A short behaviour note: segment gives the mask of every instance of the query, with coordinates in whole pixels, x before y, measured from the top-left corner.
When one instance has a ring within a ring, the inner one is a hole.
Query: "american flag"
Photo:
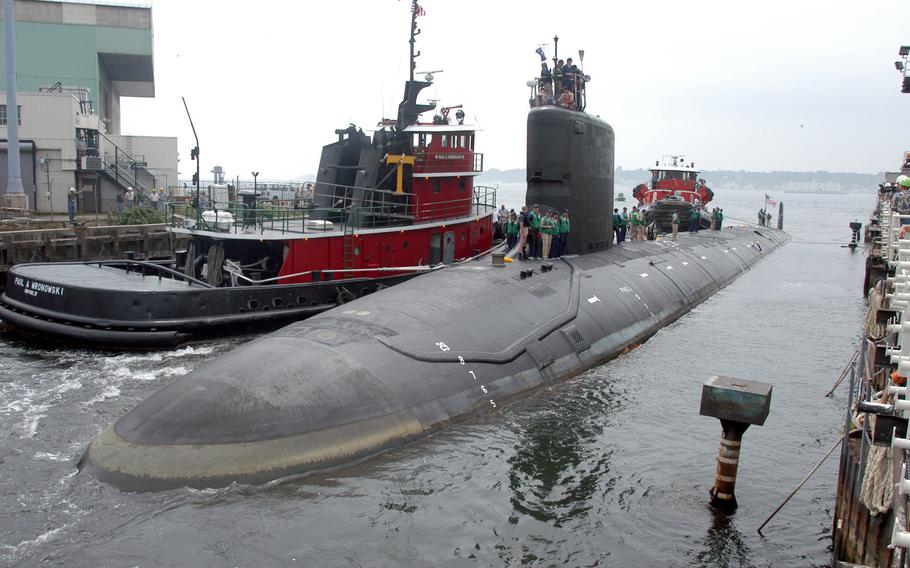
[[[771,196],[766,193],[765,196],[765,205],[771,206],[773,207],[777,205],[777,201],[773,200]]]
[[[424,8],[415,2],[412,6],[412,12],[413,12],[415,16],[425,16],[426,12],[425,12]]]

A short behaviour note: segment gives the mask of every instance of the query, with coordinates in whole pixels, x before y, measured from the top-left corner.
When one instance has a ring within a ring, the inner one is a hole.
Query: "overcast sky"
[[[584,71],[589,74],[588,111],[607,120],[616,131],[616,164],[628,169],[646,167],[663,154],[684,153],[702,169],[880,171],[895,169],[910,141],[907,135],[910,94],[900,94],[900,76],[893,66],[900,44],[910,42],[907,0],[827,1],[806,0],[665,2],[449,0],[421,0],[426,15],[420,18],[418,71],[444,69],[424,94],[444,105],[464,104],[468,120],[481,128],[476,149],[485,154],[485,168],[522,168],[525,164],[525,124],[529,93],[525,83],[539,71],[538,43],[552,56],[554,35],[559,35],[559,57],[575,56],[585,50]],[[185,95],[199,135],[204,179],[215,164],[225,167],[228,177],[248,178],[255,169],[262,179],[291,179],[316,172],[321,146],[334,140],[333,130],[351,123],[371,130],[382,116],[394,117],[407,75],[409,0],[276,1],[154,0],[153,7],[156,98],[124,98],[122,104],[122,131],[127,134],[178,136],[181,178],[189,178],[196,167],[188,158],[193,139],[180,98]]]

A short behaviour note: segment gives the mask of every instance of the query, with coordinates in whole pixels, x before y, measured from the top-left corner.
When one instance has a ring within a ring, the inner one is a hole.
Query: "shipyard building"
[[[117,193],[130,186],[136,190],[140,199],[152,189],[174,187],[177,181],[177,138],[121,134],[121,97],[154,97],[153,33],[151,7],[113,2],[93,3],[32,0],[14,0],[20,152],[22,180],[31,210],[39,212],[65,212],[68,187],[79,188],[79,210],[85,212],[105,212],[115,209]],[[0,197],[5,193],[7,182],[7,118],[5,77],[0,75],[0,177]]]

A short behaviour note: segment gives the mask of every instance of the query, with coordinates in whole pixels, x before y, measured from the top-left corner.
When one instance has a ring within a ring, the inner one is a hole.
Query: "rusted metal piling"
[[[717,467],[714,485],[710,491],[712,507],[727,513],[734,512],[738,505],[735,496],[735,488],[742,438],[743,434],[750,425],[763,425],[770,411],[772,384],[718,376],[713,376],[703,385],[700,414],[720,419],[723,431],[717,458]]]

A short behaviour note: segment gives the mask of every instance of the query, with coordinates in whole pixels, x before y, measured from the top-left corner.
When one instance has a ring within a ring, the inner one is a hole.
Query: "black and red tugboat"
[[[649,223],[655,223],[660,231],[666,232],[671,230],[671,220],[674,212],[678,214],[683,226],[687,225],[690,213],[693,207],[699,211],[700,221],[700,228],[707,229],[710,225],[710,218],[705,209],[714,196],[713,191],[707,187],[704,179],[698,177],[700,172],[696,170],[694,162],[686,163],[685,157],[680,155],[665,156],[663,166],[659,161],[655,163],[655,167],[649,169],[652,178],[648,184],[640,184],[633,189],[633,196],[638,200],[639,206],[646,208],[646,218]]]
[[[7,328],[31,337],[108,349],[159,349],[215,336],[237,335],[273,328],[320,312],[420,274],[475,256],[491,248],[495,190],[473,184],[483,168],[483,155],[475,151],[475,128],[466,124],[460,105],[443,108],[426,123],[418,119],[436,105],[416,102],[421,91],[433,83],[430,73],[422,80],[414,80],[416,21],[412,14],[410,73],[396,119],[383,119],[371,137],[354,126],[335,131],[339,139],[323,148],[313,196],[314,209],[303,210],[256,202],[256,195],[242,196],[243,202],[213,203],[180,217],[172,212],[171,231],[191,237],[187,252],[169,265],[135,261],[23,264],[12,267],[6,292],[0,298],[0,317]],[[452,121],[449,109],[458,109]]]

